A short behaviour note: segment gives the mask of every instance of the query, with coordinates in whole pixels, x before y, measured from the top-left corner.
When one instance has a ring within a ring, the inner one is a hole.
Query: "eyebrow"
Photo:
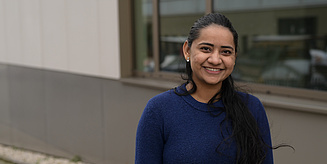
[[[230,46],[221,46],[221,48],[228,48],[234,50],[234,48]]]
[[[204,42],[199,44],[200,45],[205,45],[212,46],[213,48],[214,44]]]
[[[214,47],[214,44],[209,43],[205,42],[198,44],[201,45],[206,45]],[[221,48],[226,48],[234,50],[234,48],[230,46],[221,46]]]

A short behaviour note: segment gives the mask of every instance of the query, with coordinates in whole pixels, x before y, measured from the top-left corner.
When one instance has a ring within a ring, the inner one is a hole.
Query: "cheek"
[[[226,68],[227,67],[233,69],[234,69],[235,63],[235,58],[232,58],[225,61]]]
[[[202,64],[205,59],[203,59],[203,56],[201,59],[200,55],[193,55],[191,58],[191,66],[195,67],[199,67],[201,64],[201,62]]]

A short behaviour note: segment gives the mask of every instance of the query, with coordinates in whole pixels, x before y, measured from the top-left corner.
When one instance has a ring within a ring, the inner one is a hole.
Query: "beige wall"
[[[120,71],[118,15],[118,0],[41,0],[0,0],[0,62],[4,63],[69,72],[118,79],[120,76]]]
[[[280,144],[287,144],[295,147],[295,152],[290,148],[280,148],[274,151],[274,159],[276,164],[291,164],[322,163],[327,163],[326,150],[327,144],[327,131],[325,130],[327,126],[327,102],[307,99],[295,98],[265,94],[255,94],[262,102],[266,110],[270,125],[272,137],[273,145],[276,146]]]
[[[274,151],[274,158],[276,164],[296,164],[317,163],[321,164],[327,162],[326,152],[327,142],[327,133],[326,129],[327,125],[327,114],[319,114],[297,111],[286,109],[266,107],[271,127],[272,136],[273,144],[276,145],[286,143],[294,147],[295,151],[289,148],[280,148]]]

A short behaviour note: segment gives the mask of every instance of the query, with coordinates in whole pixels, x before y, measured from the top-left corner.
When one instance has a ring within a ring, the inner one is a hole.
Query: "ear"
[[[190,57],[190,52],[189,54],[190,48],[188,45],[188,41],[186,40],[183,45],[183,52],[185,60],[189,59]]]

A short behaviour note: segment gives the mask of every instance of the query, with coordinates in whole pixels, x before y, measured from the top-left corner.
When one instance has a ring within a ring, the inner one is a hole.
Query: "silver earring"
[[[190,61],[189,58],[188,56],[186,61],[189,62]]]

